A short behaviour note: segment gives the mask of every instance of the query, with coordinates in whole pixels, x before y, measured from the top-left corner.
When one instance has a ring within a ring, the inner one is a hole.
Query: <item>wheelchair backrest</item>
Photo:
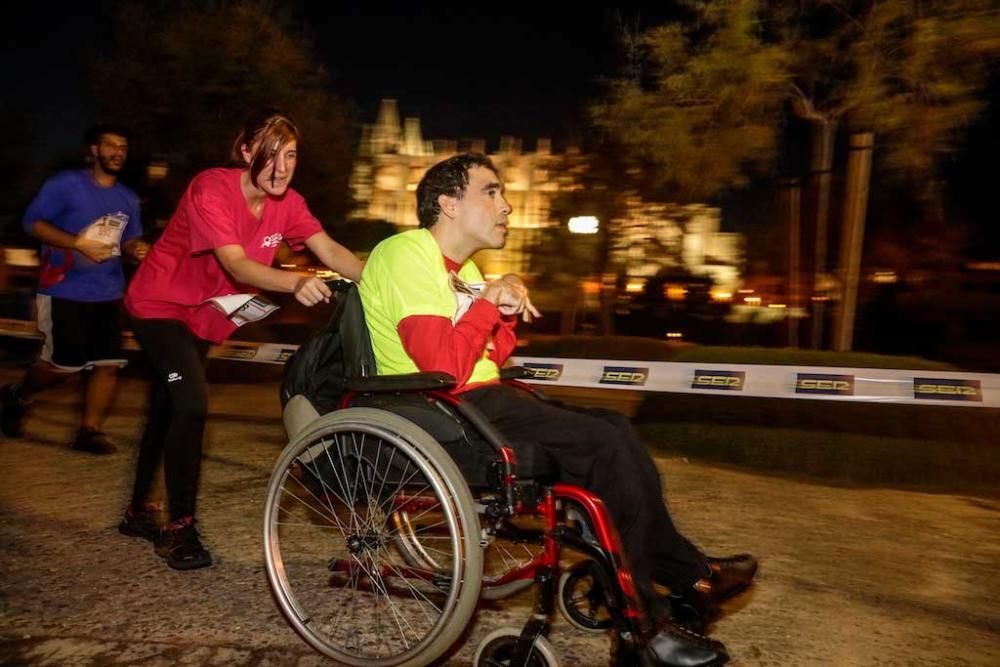
[[[280,394],[282,407],[294,396],[300,394],[306,396],[321,414],[336,409],[345,392],[347,379],[376,375],[376,365],[356,283],[345,281],[336,281],[328,284],[334,292],[336,298],[332,313],[325,327],[311,336],[286,362]]]

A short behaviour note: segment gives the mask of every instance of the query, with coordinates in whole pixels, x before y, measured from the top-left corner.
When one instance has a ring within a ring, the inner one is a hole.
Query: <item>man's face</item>
[[[499,249],[505,245],[508,229],[508,217],[513,210],[503,195],[503,188],[496,173],[486,167],[474,166],[469,169],[469,182],[461,199],[454,199],[454,218],[464,236],[470,240],[479,249]]]
[[[128,152],[128,142],[126,138],[116,134],[107,133],[100,135],[97,145],[91,145],[91,152],[95,160],[96,165],[105,173],[111,175],[118,175],[124,165]]]
[[[291,140],[278,150],[273,159],[266,164],[259,174],[255,186],[271,196],[280,197],[287,191],[294,174],[297,163],[297,144],[296,140]],[[249,154],[246,158],[249,162]]]

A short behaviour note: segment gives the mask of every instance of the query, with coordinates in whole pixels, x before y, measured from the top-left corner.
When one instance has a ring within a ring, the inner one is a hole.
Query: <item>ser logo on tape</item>
[[[522,365],[530,379],[557,382],[563,373],[563,364],[537,363],[524,363]]]
[[[645,384],[649,374],[647,367],[634,367],[604,366],[602,375],[598,383],[603,384],[641,386]]]
[[[745,371],[709,370],[695,370],[692,380],[691,387],[695,389],[704,389],[734,391],[742,391],[745,383]]]
[[[222,358],[231,359],[249,360],[254,359],[257,353],[257,346],[236,345],[230,344],[222,348]]]
[[[854,375],[798,373],[795,385],[795,392],[801,394],[840,395],[854,395]]]
[[[983,398],[980,380],[964,379],[936,378],[918,378],[913,379],[914,387],[914,398],[928,400],[945,400],[982,402]]]

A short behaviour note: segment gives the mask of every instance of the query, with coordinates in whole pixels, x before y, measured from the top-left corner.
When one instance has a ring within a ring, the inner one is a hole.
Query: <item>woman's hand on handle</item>
[[[294,293],[296,300],[307,306],[312,306],[321,302],[328,303],[332,295],[331,290],[323,280],[315,277],[305,277],[300,279],[295,288]]]

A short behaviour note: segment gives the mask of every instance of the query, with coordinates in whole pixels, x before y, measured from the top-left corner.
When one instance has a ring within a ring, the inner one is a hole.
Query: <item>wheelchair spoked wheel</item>
[[[497,630],[491,633],[480,643],[472,663],[473,667],[514,667],[513,661],[516,645],[521,633],[520,628],[506,627]],[[559,667],[559,662],[554,649],[549,641],[543,636],[539,636],[533,641],[532,650],[526,663],[517,663],[526,667]]]
[[[397,415],[370,408],[349,408],[317,419],[283,451],[270,478],[265,505],[264,538],[267,576],[282,613],[293,628],[318,652],[343,664],[359,667],[425,665],[439,658],[467,627],[477,603],[483,563],[478,520],[470,490],[450,457],[425,431]],[[408,539],[417,539],[426,559],[414,561],[400,544]],[[400,527],[393,515],[406,513],[408,537],[400,538]]]
[[[561,574],[558,585],[557,602],[560,612],[574,627],[587,632],[603,632],[612,627],[613,622],[607,605],[604,588],[592,569],[599,566],[592,560],[586,560],[575,565]]]

